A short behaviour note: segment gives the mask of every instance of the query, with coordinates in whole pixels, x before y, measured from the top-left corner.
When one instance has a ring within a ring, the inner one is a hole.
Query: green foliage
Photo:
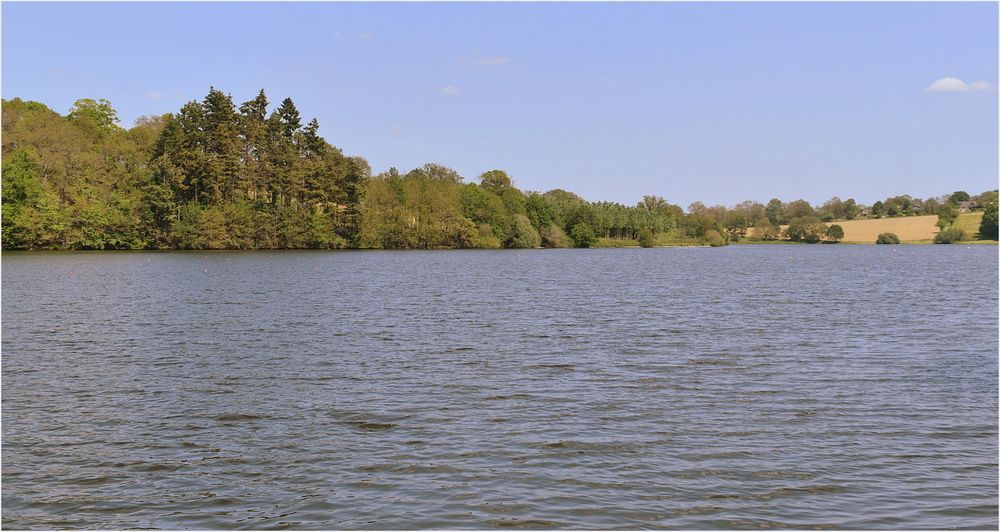
[[[938,207],[938,220],[936,223],[938,227],[942,230],[951,225],[954,221],[958,214],[957,209],[951,203],[947,203]]]
[[[996,190],[992,190],[990,191],[986,191],[972,198],[975,201],[980,205],[985,206],[991,203],[994,203],[998,201],[998,194],[1000,191]]]
[[[116,129],[119,121],[116,110],[112,107],[111,102],[105,99],[101,99],[96,101],[92,99],[77,99],[69,113],[68,118],[75,121],[80,122],[90,127],[94,127],[103,130],[108,131]]]
[[[705,237],[706,242],[712,247],[717,247],[724,246],[728,243],[726,241],[718,231],[714,230],[710,230],[706,232]]]
[[[4,158],[2,166],[2,229],[3,247],[10,249],[31,248],[36,243],[48,240],[44,235],[47,227],[52,225],[45,215],[52,200],[48,196],[39,176],[40,169],[37,154],[32,147],[19,147]]]
[[[859,214],[860,210],[854,199],[842,200],[837,197],[833,197],[816,210],[816,212],[824,222],[828,222],[838,220],[852,220]]]
[[[812,206],[805,200],[802,199],[791,202],[785,206],[784,217],[787,220],[794,220],[795,218],[816,217],[816,213]]]
[[[970,196],[967,192],[963,191],[956,191],[951,194],[948,198],[948,203],[952,205],[957,205],[961,202],[970,200]]]
[[[587,248],[591,247],[596,243],[597,237],[590,225],[585,222],[581,222],[574,225],[571,231],[570,235],[576,247],[581,248]]]
[[[512,181],[508,175],[503,170],[491,170],[484,173],[479,176],[480,181],[483,188],[499,196],[512,186]]]
[[[761,218],[754,226],[753,236],[754,240],[772,241],[777,240],[780,236],[780,230],[775,226],[766,218]]]
[[[553,223],[539,228],[539,232],[542,246],[548,248],[567,248],[572,247],[572,243],[563,230],[557,225]]]
[[[994,240],[998,239],[998,204],[996,200],[985,205],[983,217],[979,227],[979,238],[984,239],[990,239]]]
[[[612,238],[598,237],[594,244],[589,247],[598,248],[616,248],[639,247],[639,244],[637,240],[624,238]]]
[[[911,197],[912,196],[906,195],[887,198],[883,205],[886,216],[892,217],[907,216],[916,214],[916,206]]]
[[[840,225],[834,224],[826,228],[825,234],[826,240],[833,242],[837,242],[841,241],[844,237],[844,233],[843,229]]]
[[[966,234],[964,230],[958,227],[952,226],[938,232],[935,236],[934,243],[941,244],[948,244],[966,239]]]
[[[777,225],[791,220],[788,237],[799,240],[839,239],[820,220],[852,219],[861,208],[852,200],[833,198],[816,209],[803,199],[786,204],[775,197],[766,205],[749,200],[732,207],[692,203],[687,211],[657,196],[645,196],[638,203],[591,202],[563,189],[522,193],[503,169],[484,172],[477,183],[465,183],[461,175],[444,165],[429,163],[403,174],[394,168],[374,177],[365,159],[348,157],[321,137],[317,119],[306,122],[290,97],[273,110],[264,91],[237,106],[230,95],[212,87],[204,98],[186,103],[174,113],[138,119],[130,130],[119,127],[117,113],[107,100],[79,99],[64,117],[40,103],[15,99],[3,101],[3,161],[2,236],[4,249],[150,249],[183,248],[200,249],[321,248],[365,247],[378,248],[555,247],[609,245],[720,245],[747,237],[766,240],[779,238]],[[937,200],[895,196],[873,206],[875,216],[938,212],[946,228],[954,218],[954,209]],[[982,233],[996,235],[996,190],[975,197],[988,207]]]
[[[772,198],[768,203],[765,210],[766,217],[772,226],[778,227],[785,222],[784,213],[785,208],[783,203],[778,198]]]
[[[507,247],[514,248],[535,248],[541,246],[541,239],[539,233],[532,225],[529,219],[525,215],[519,214],[515,214],[513,220],[511,234],[507,243]]]
[[[900,244],[900,239],[896,234],[887,232],[878,235],[875,244]]]
[[[655,241],[653,233],[649,228],[644,228],[639,231],[638,238],[639,245],[644,248],[650,248],[655,246]]]
[[[818,242],[827,234],[827,226],[818,218],[814,216],[803,216],[791,220],[788,227],[785,230],[785,236],[793,241]]]
[[[470,247],[485,249],[498,249],[502,247],[501,241],[495,236],[491,227],[487,224],[481,224],[476,230],[474,238]]]

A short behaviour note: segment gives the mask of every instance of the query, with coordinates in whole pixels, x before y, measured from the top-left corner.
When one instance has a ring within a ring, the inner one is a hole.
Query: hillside
[[[967,213],[963,213],[958,215],[953,223],[954,226],[964,230],[966,240],[977,240],[979,237],[979,229],[984,213],[982,212],[971,212]]]
[[[844,242],[851,242],[874,243],[878,235],[882,233],[894,233],[903,241],[931,241],[939,230],[936,224],[939,216],[933,215],[927,216],[916,216],[893,218],[869,219],[835,222],[844,229]]]
[[[843,242],[858,243],[874,243],[879,234],[888,232],[897,234],[901,241],[910,242],[931,242],[938,231],[936,224],[939,216],[933,215],[890,218],[854,220],[831,222],[826,225],[840,225],[844,231]],[[755,231],[751,227],[747,235],[752,238]],[[780,229],[784,231],[788,226],[783,224]]]

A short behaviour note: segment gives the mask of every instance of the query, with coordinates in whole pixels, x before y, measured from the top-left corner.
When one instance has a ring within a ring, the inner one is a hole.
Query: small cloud
[[[338,41],[351,40],[369,40],[374,38],[374,34],[370,32],[359,32],[355,33],[343,32],[335,32],[333,35],[333,39]]]
[[[154,101],[159,100],[162,98],[162,94],[157,92],[149,92],[144,95],[145,98]]]
[[[451,95],[456,95],[460,94],[458,88],[452,85],[448,85],[440,89],[440,92],[444,94]]]
[[[988,82],[984,81],[977,81],[970,84],[958,78],[952,77],[946,77],[934,81],[926,90],[933,92],[963,92],[989,90],[994,87]]]
[[[510,58],[506,56],[478,56],[474,57],[461,59],[463,63],[469,65],[501,65],[510,62]]]

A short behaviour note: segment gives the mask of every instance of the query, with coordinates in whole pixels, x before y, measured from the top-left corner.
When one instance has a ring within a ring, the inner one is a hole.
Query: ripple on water
[[[997,528],[997,247],[904,246],[890,253],[876,246],[742,246],[721,250],[679,249],[320,253],[5,253],[3,259],[3,527],[169,529],[662,528]]]

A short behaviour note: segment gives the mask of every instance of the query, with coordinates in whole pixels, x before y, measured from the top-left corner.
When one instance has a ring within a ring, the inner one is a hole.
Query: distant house
[[[963,201],[959,202],[957,206],[960,213],[964,213],[969,212],[974,209],[980,207],[975,201],[969,200],[967,201]]]

